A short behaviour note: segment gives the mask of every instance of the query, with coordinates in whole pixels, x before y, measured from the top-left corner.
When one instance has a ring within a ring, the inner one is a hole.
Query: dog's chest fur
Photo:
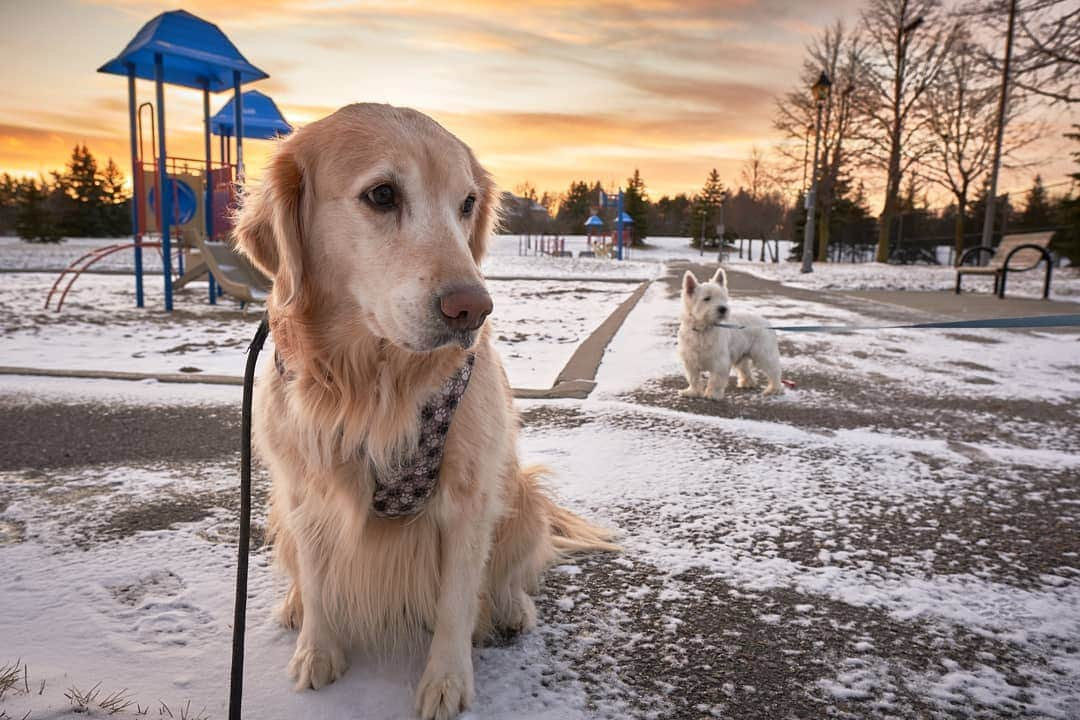
[[[686,366],[707,369],[718,363],[725,363],[729,366],[736,363],[748,355],[754,341],[754,334],[751,330],[724,328],[709,326],[702,329],[696,329],[692,318],[685,313],[681,319],[678,337],[678,349],[680,357]],[[740,316],[732,315],[727,322],[731,324],[741,324],[744,319]]]

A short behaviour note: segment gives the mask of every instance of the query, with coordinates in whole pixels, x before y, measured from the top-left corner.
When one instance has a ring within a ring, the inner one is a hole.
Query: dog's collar
[[[711,329],[716,328],[722,327],[722,325],[717,323],[711,324],[707,324],[703,326],[699,327],[693,323],[688,323],[691,329],[696,332],[706,332]]]
[[[375,484],[372,505],[372,513],[379,518],[399,518],[419,513],[433,493],[437,483],[447,437],[454,414],[468,386],[475,362],[475,353],[469,353],[463,365],[447,378],[442,387],[430,396],[420,411],[420,432],[416,447],[411,454],[402,457],[383,475],[372,469]],[[281,379],[286,382],[293,379],[279,353],[275,352],[274,363]]]
[[[457,407],[468,386],[475,362],[475,354],[470,353],[461,367],[444,382],[443,386],[430,397],[420,411],[420,432],[417,446],[411,454],[403,457],[384,475],[373,473],[376,479],[372,506],[373,512],[377,517],[386,518],[404,517],[418,513],[433,493],[438,480],[446,439]]]

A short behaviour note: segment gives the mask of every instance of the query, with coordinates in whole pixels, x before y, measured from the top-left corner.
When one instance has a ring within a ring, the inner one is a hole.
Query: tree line
[[[0,176],[0,234],[14,234],[30,242],[58,242],[66,237],[117,237],[131,234],[130,194],[124,189],[124,174],[110,157],[102,168],[86,145],[76,145],[63,171],[52,171],[48,177],[15,177],[7,173]]]
[[[638,170],[624,185],[637,243],[650,234],[692,236],[694,244],[716,245],[722,223],[725,236],[791,239],[799,256],[805,224],[805,195],[817,177],[815,253],[819,260],[873,250],[878,261],[914,259],[934,245],[953,245],[955,255],[978,243],[984,225],[999,113],[1004,109],[1003,162],[1015,167],[1018,152],[1047,133],[1036,112],[1049,106],[1070,109],[1080,102],[1080,10],[1073,0],[1028,0],[1015,4],[1014,43],[1006,102],[1001,106],[1002,64],[1000,48],[1012,0],[975,0],[949,9],[939,0],[867,0],[855,25],[835,21],[808,44],[798,86],[777,98],[774,125],[784,140],[766,153],[754,147],[735,188],[725,190],[715,169],[707,175],[699,193],[649,198]],[[1037,177],[1022,201],[995,193],[994,234],[1024,230],[1056,230],[1053,248],[1080,263],[1080,222],[1075,182]],[[600,189],[600,182],[574,181],[563,194],[543,193],[538,202],[550,211],[545,231],[580,234]],[[822,102],[819,128],[817,100],[810,89],[824,71],[832,85]],[[929,195],[948,198],[948,206],[931,209]],[[812,168],[812,147],[820,129],[819,162]],[[868,206],[870,194],[883,194],[880,210]],[[1080,126],[1066,137],[1080,141]],[[1069,184],[1067,192],[1047,192]]]

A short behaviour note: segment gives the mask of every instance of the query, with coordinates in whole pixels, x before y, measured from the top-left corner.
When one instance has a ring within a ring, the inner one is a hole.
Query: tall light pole
[[[708,207],[703,201],[702,207],[699,211],[701,218],[701,229],[699,245],[699,256],[703,256],[705,237],[705,232]]]
[[[1009,15],[998,112],[995,142],[981,241],[981,246],[988,249],[991,247],[994,222],[998,175],[1001,161],[1003,135],[1007,117],[1007,106],[1016,9],[1017,0],[1011,0],[1009,4]],[[980,253],[980,260],[989,254]]]
[[[809,158],[809,145],[810,137],[816,127],[812,124],[807,124],[804,147],[804,152],[803,177],[801,187],[801,193],[805,196],[807,189],[807,182]]]
[[[811,186],[806,198],[807,219],[804,234],[804,240],[802,252],[802,273],[812,273],[813,248],[815,232],[815,220],[816,198],[818,179],[818,164],[821,124],[823,107],[830,90],[831,82],[826,72],[822,71],[818,80],[811,88],[817,106],[814,154],[811,179]]]
[[[720,198],[718,232],[719,236],[718,251],[718,264],[723,264],[725,245],[724,233],[725,235],[724,210],[725,204],[729,196],[726,190],[721,193]],[[740,250],[740,258],[741,256],[741,248]]]

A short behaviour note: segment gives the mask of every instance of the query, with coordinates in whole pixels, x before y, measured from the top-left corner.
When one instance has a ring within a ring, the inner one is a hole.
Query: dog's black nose
[[[726,316],[728,312],[728,308],[725,306],[719,306],[717,309],[718,314],[721,318]]]
[[[489,294],[481,287],[471,287],[454,290],[440,296],[439,305],[444,320],[449,327],[456,330],[475,330],[481,326],[487,316],[493,310],[493,303]]]

